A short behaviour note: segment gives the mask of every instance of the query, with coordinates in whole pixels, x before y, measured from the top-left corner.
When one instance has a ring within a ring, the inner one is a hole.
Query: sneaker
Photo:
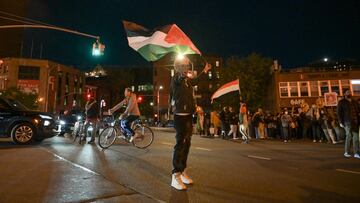
[[[181,173],[175,173],[173,174],[172,175],[172,179],[171,186],[178,190],[185,190],[186,188],[185,184],[182,182],[181,177]]]
[[[313,142],[316,143],[316,140],[314,138]]]
[[[284,143],[288,142],[286,141],[288,140],[284,140]]]
[[[322,143],[322,140],[319,140],[320,143]]]
[[[233,138],[233,140],[238,140],[239,138],[240,137],[237,137]]]
[[[358,153],[354,155],[354,158],[356,158],[360,159],[360,155]]]
[[[193,184],[193,180],[190,178],[186,172],[186,171],[187,170],[183,171],[181,175],[181,179],[184,184]]]
[[[89,142],[88,140],[88,144],[94,144],[94,140],[90,140]]]
[[[344,155],[347,159],[348,158],[352,156],[348,153],[344,153]]]
[[[129,141],[130,143],[133,142],[134,138],[134,136],[130,136]]]
[[[218,135],[214,135],[215,138],[218,138],[220,136]]]

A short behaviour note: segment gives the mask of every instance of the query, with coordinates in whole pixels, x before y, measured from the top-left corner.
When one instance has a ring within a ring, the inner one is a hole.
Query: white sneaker
[[[284,143],[288,142],[286,141],[288,140],[284,140]]]
[[[316,143],[316,140],[314,138],[313,142]]]
[[[181,173],[176,173],[172,174],[172,179],[171,186],[178,190],[185,190],[186,188],[185,184],[182,182]]]
[[[193,180],[190,178],[186,172],[187,171],[183,171],[183,173],[181,175],[181,179],[184,184],[193,184]]]
[[[215,138],[218,138],[220,136],[218,135],[214,135]]]
[[[344,153],[344,155],[347,159],[348,158],[352,156],[348,153]]]
[[[359,154],[355,154],[354,157],[355,158],[356,158],[360,159],[360,155]]]

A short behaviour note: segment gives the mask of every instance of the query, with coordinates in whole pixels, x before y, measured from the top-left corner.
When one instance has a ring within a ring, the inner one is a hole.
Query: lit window
[[[280,82],[279,85],[280,97],[289,97],[288,90],[288,86],[287,82]]]
[[[308,82],[300,82],[300,95],[301,97],[305,97],[309,96],[308,86]]]
[[[311,96],[316,97],[320,96],[319,95],[318,82],[319,81],[310,81],[310,88]]]
[[[339,81],[337,80],[331,80],[330,82],[331,88],[331,92],[336,92],[339,96],[340,94]]]
[[[293,97],[297,97],[299,96],[298,91],[298,83],[296,82],[289,82],[290,90],[290,96]]]
[[[208,74],[209,79],[212,79],[212,72],[210,70]]]
[[[219,61],[216,61],[216,67],[219,67]]]
[[[346,89],[350,89],[350,84],[349,80],[341,80],[341,86],[342,94],[340,95],[343,95]]]
[[[329,86],[328,81],[320,81],[320,87],[322,97],[324,94],[329,92]]]

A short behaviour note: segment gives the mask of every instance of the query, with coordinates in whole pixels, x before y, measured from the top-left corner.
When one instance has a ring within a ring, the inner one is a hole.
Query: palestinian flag
[[[157,28],[153,30],[149,30],[143,26],[133,23],[134,22],[123,21],[124,28],[126,32],[129,45],[131,47],[138,52],[148,61],[155,61],[159,59],[165,55],[171,52],[175,52],[181,54],[201,54],[200,52],[192,42],[180,28],[175,24],[167,25]]]
[[[213,101],[214,99],[226,94],[234,91],[239,91],[240,93],[239,80],[238,78],[237,80],[235,80],[231,82],[227,83],[222,86],[212,95],[211,100]]]

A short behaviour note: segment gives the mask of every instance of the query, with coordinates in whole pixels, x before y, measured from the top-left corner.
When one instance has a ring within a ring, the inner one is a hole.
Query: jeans
[[[353,150],[354,154],[359,154],[359,134],[358,130],[352,130],[350,125],[346,125],[345,128],[346,134],[345,149],[345,153],[350,153],[350,151],[351,139],[353,142]]]
[[[284,140],[289,140],[289,128],[287,127],[282,127],[283,131],[283,136]]]
[[[135,115],[130,115],[125,118],[126,119],[121,120],[121,128],[125,131],[126,135],[124,136],[132,136],[134,135],[134,131],[131,128],[131,123],[140,117]]]
[[[187,160],[191,144],[192,128],[192,115],[174,115],[174,125],[176,132],[176,143],[174,147],[173,158],[173,169],[172,173],[176,173],[184,171],[187,165]]]
[[[258,139],[260,138],[259,131],[259,127],[255,127],[255,138]]]
[[[91,133],[91,141],[94,141],[95,139],[96,134],[98,129],[98,122],[99,122],[97,118],[87,118],[83,127],[83,131],[81,131],[85,133],[85,137],[86,139],[87,131],[88,128],[91,124],[93,128],[93,129]]]

